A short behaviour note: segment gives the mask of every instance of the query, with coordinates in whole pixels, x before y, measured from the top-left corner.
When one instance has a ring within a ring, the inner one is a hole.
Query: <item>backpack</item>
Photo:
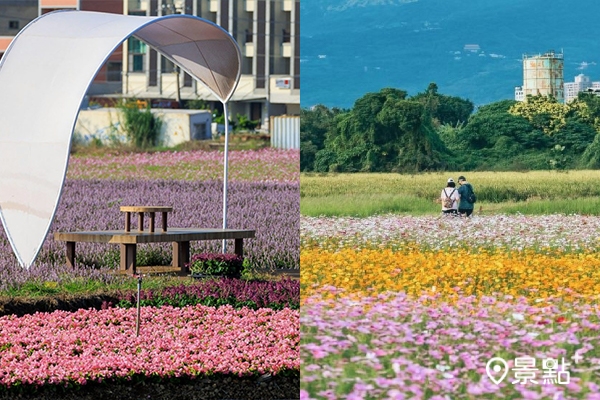
[[[475,194],[471,185],[469,184],[468,186],[469,192],[466,197],[467,202],[472,204],[476,202],[477,200],[477,198]]]
[[[451,198],[456,190],[454,188],[449,197],[448,195],[445,189],[444,188],[444,193],[446,196],[447,197],[443,199],[443,204],[444,208],[451,209],[453,206],[454,200]]]

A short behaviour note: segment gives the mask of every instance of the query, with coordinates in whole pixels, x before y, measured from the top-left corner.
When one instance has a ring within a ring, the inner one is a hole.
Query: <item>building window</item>
[[[164,73],[171,73],[175,72],[175,64],[171,61],[165,57],[161,57],[161,72]]]
[[[129,64],[129,72],[144,72],[144,63],[145,57],[147,50],[147,45],[143,42],[136,38],[128,38]]]
[[[113,62],[109,61],[108,63],[107,61],[107,81],[112,82],[121,82],[122,64],[121,62]]]
[[[8,25],[9,29],[19,29],[19,21],[17,20],[10,20]]]

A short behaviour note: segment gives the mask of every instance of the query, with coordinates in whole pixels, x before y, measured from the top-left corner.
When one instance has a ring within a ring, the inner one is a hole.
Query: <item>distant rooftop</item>
[[[562,59],[564,58],[564,54],[562,52],[557,54],[554,50],[550,50],[545,53],[541,53],[533,55],[531,55],[523,54],[523,59],[534,58],[555,58]]]
[[[466,51],[469,51],[476,52],[480,50],[480,46],[477,44],[465,44],[463,49]]]

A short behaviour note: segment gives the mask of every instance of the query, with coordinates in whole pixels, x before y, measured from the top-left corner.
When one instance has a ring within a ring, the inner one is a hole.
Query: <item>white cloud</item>
[[[362,7],[382,5],[398,5],[417,2],[419,0],[346,0],[341,2],[337,5],[332,5],[327,7],[327,11],[342,11],[354,7]]]
[[[577,68],[577,70],[583,70],[587,69],[588,66],[592,65],[596,65],[596,62],[590,62],[582,61]]]

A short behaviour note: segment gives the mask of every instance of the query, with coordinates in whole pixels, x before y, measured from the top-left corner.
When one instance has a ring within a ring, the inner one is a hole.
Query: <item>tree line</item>
[[[301,170],[319,172],[411,172],[450,170],[494,170],[591,169],[600,168],[600,97],[590,93],[580,93],[578,98],[567,104],[559,103],[555,98],[544,96],[528,96],[526,102],[504,100],[483,106],[474,111],[474,104],[468,99],[440,94],[436,83],[431,83],[425,91],[411,97],[403,89],[385,88],[377,93],[368,93],[356,101],[351,109],[329,108],[323,105],[301,110],[301,130],[300,134]]]

